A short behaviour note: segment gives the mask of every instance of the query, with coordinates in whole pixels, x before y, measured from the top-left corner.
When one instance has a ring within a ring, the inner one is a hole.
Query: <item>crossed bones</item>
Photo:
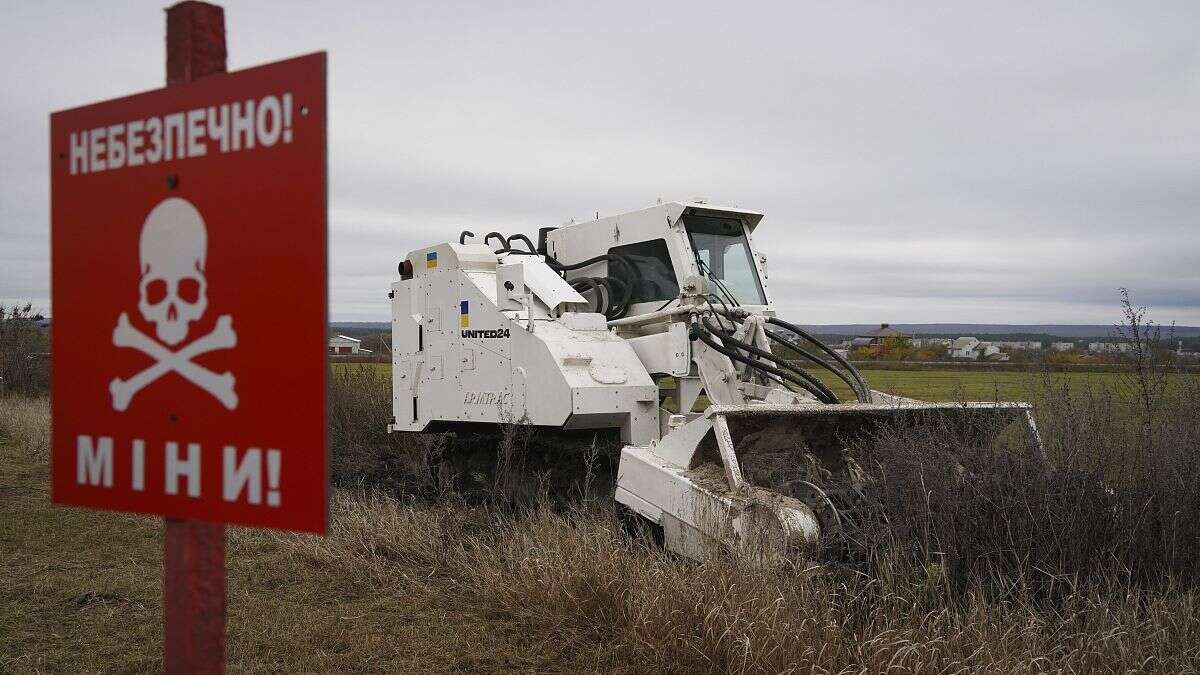
[[[109,386],[114,408],[119,411],[125,411],[135,394],[170,371],[175,371],[183,377],[216,398],[229,410],[237,407],[238,398],[234,389],[235,377],[229,372],[217,374],[193,362],[194,358],[203,354],[236,346],[237,337],[231,326],[231,315],[223,315],[219,317],[213,330],[174,353],[131,325],[127,313],[122,313],[113,332],[113,344],[118,347],[133,348],[155,359],[155,364],[125,380],[114,378]]]

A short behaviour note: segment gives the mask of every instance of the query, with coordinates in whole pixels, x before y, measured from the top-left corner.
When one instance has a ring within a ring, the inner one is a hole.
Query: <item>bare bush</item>
[[[49,346],[48,337],[39,324],[44,317],[33,311],[32,304],[22,306],[0,307],[0,394],[34,396],[48,394],[50,376],[48,354]]]

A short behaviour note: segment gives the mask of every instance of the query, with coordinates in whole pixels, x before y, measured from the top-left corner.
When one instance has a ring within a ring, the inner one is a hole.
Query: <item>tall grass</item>
[[[1099,577],[1074,587],[1049,609],[1021,588],[998,600],[980,587],[955,590],[929,570],[915,570],[898,559],[871,576],[804,562],[768,568],[731,556],[694,564],[664,553],[650,542],[627,534],[611,511],[593,507],[566,510],[538,507],[516,515],[453,501],[408,503],[374,492],[340,493],[334,503],[334,532],[325,540],[286,535],[247,534],[246,549],[254,537],[269,536],[285,543],[294,555],[333,574],[369,580],[370,592],[393,594],[484,617],[552,641],[597,640],[615,648],[629,671],[710,672],[995,672],[1193,670],[1200,666],[1200,596],[1191,588],[1173,584],[1153,590],[1137,589],[1121,576]]]
[[[1160,345],[1160,330],[1145,318],[1145,309],[1136,307],[1123,295],[1124,320],[1116,331],[1135,347],[1132,371],[1120,375],[1115,387],[1080,388],[1047,375],[1031,378],[1029,394],[1035,405],[1043,447],[1037,447],[1029,436],[1001,433],[1004,420],[998,416],[965,426],[933,418],[920,425],[886,427],[859,445],[864,464],[879,479],[869,487],[884,505],[885,518],[870,535],[870,559],[890,561],[898,559],[913,567],[934,569],[956,588],[986,589],[994,598],[1017,592],[1056,603],[1096,579],[1122,579],[1118,589],[1192,586],[1200,582],[1200,383],[1200,377],[1173,376],[1173,366]]]
[[[265,550],[321,573],[323,602],[337,602],[342,595],[401,597],[538,637],[534,644],[604,644],[629,672],[1107,672],[1200,670],[1200,472],[1195,452],[1200,438],[1200,379],[1175,377],[1162,387],[1134,381],[1116,390],[1067,391],[1050,380],[1034,383],[1045,453],[1013,435],[931,424],[883,429],[859,448],[877,481],[871,488],[885,508],[862,559],[830,561],[797,555],[771,567],[728,554],[697,563],[666,553],[647,536],[631,535],[604,498],[567,505],[542,499],[526,509],[463,499],[440,474],[436,439],[414,443],[386,435],[392,404],[386,380],[365,368],[335,375],[330,422],[335,483],[331,535],[323,537],[231,529],[231,556],[253,560]],[[0,430],[44,459],[49,431],[48,402],[11,397],[0,400]],[[301,654],[311,646],[298,642],[278,647]],[[1159,365],[1149,364],[1144,376],[1157,377]]]
[[[1038,424],[1044,444],[1044,453],[1023,438],[996,429],[963,428],[934,420],[921,426],[884,428],[860,448],[869,470],[881,479],[870,487],[884,506],[885,521],[878,523],[871,536],[873,556],[902,555],[914,566],[934,566],[959,588],[982,583],[1001,595],[1021,589],[1058,597],[1085,580],[1122,576],[1125,584],[1143,587],[1200,582],[1200,410],[1200,378],[1176,378],[1162,392],[1155,419],[1147,425],[1119,391],[1075,390],[1046,381],[1038,386]]]
[[[435,472],[440,465],[440,440],[434,437],[416,437],[406,434],[390,434],[387,427],[393,420],[391,384],[386,374],[368,365],[355,364],[332,370],[330,380],[329,433],[331,481],[337,487],[351,487],[368,485],[397,492],[413,492],[427,496],[439,490]]]
[[[1154,335],[1134,311],[1132,332],[1143,356],[1116,388],[1073,389],[1069,382],[1034,375],[1029,383],[1043,445],[1024,435],[1005,433],[999,417],[964,426],[931,418],[922,424],[885,427],[855,448],[876,480],[867,488],[882,505],[882,517],[871,525],[862,557],[849,561],[799,557],[772,568],[730,555],[695,563],[667,554],[647,539],[629,535],[613,512],[597,503],[567,507],[546,502],[516,512],[452,497],[416,501],[372,490],[340,494],[335,505],[335,534],[320,544],[294,537],[295,553],[355,575],[367,571],[379,588],[415,593],[565,640],[584,633],[617,646],[631,670],[772,672],[1133,671],[1196,671],[1200,666],[1200,401],[1200,377],[1168,377],[1169,365],[1155,361]]]
[[[0,397],[0,434],[7,435],[18,443],[33,457],[40,460],[48,460],[50,441],[50,403],[47,397],[28,398],[20,396]]]

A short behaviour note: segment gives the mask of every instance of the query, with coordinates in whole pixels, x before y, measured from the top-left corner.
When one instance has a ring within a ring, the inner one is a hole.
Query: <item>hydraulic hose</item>
[[[526,235],[518,233],[508,237],[505,243],[505,246],[511,249],[513,240],[523,241],[527,246],[530,252],[537,253],[537,249],[531,240]]]
[[[638,268],[624,256],[613,254],[604,254],[576,263],[564,265],[552,257],[538,252],[537,248],[527,235],[519,233],[508,236],[496,231],[486,233],[482,242],[490,246],[490,241],[494,238],[499,240],[501,248],[493,251],[498,254],[544,255],[545,262],[559,274],[565,276],[566,272],[583,268],[602,261],[609,262],[609,274],[604,277],[587,277],[599,285],[586,284],[600,296],[600,289],[604,290],[605,298],[598,297],[598,309],[602,309],[607,319],[612,320],[623,317],[628,311],[634,292],[641,280]],[[463,245],[468,237],[476,237],[471,231],[462,231],[458,242]],[[513,248],[516,241],[523,242],[528,250]],[[568,280],[574,286],[578,279]]]
[[[811,342],[831,357],[851,374],[859,386],[854,388],[861,402],[868,403],[871,399],[869,389],[865,381],[857,369],[847,360],[823,343],[798,326],[774,317],[767,317],[768,323],[780,326]]]
[[[697,255],[696,258],[697,267],[721,292],[733,307],[741,305],[725,286],[723,282],[714,275],[710,267]]]
[[[820,398],[827,403],[840,403],[839,399],[822,381],[801,369],[789,364],[770,352],[736,338],[731,334],[719,328],[715,328],[706,318],[702,323],[709,332],[720,338],[723,343],[767,360],[776,366],[791,372],[798,376],[820,391],[822,395]]]
[[[624,316],[628,309],[628,301],[632,292],[627,283],[618,277],[609,276],[607,277],[595,277],[607,291],[609,299],[605,314],[608,321]],[[616,301],[621,297],[621,302]]]
[[[593,292],[595,296],[595,304],[594,311],[607,315],[607,306],[606,295],[602,290],[602,286],[599,280],[593,277],[583,277],[572,280],[570,283],[571,288],[581,293],[589,290]]]
[[[768,331],[765,333],[769,339],[777,343],[785,346],[789,349],[796,352],[804,358],[822,367],[835,375],[845,383],[854,394],[856,399],[860,399],[859,388],[858,384],[849,376],[844,372],[823,359],[809,352],[802,347],[786,340]]]
[[[500,240],[501,248],[506,250],[508,247],[507,241],[504,235],[495,231],[487,233],[484,237],[484,244],[488,244],[492,238],[497,238]]]
[[[835,403],[840,402],[834,392],[818,378],[791,364],[769,351],[752,344],[740,340],[720,327],[715,327],[705,318],[704,327],[721,339],[723,343],[767,360],[778,367],[792,372],[819,389]]]
[[[695,338],[716,351],[723,354],[731,359],[763,372],[770,374],[795,384],[825,403],[831,403],[820,390],[787,372],[761,362],[750,359],[716,342],[709,337],[706,330],[701,329],[694,333]]]
[[[632,296],[633,286],[638,277],[636,267],[624,257],[612,254],[604,254],[576,263],[564,265],[556,260],[547,256],[547,263],[557,271],[561,273],[583,268],[601,261],[616,262],[624,268],[630,279],[629,281],[613,276],[610,269],[609,279],[617,279],[626,286],[619,302],[614,302],[612,306],[620,308],[620,314],[608,318],[619,318],[627,309]]]

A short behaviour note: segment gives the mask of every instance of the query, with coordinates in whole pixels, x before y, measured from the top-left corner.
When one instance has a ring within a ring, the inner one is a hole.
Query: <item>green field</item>
[[[1042,373],[933,370],[920,371],[906,370],[872,370],[860,371],[872,389],[902,396],[931,401],[959,401],[963,400],[1006,401],[1034,399],[1034,394],[1045,389],[1048,383],[1054,386],[1067,386],[1074,391],[1109,389],[1117,387],[1129,378],[1128,374],[1103,372]],[[842,399],[850,397],[849,389],[837,379],[811,370],[829,384]]]
[[[871,388],[888,393],[929,401],[959,401],[963,400],[1000,401],[1028,400],[1036,397],[1035,393],[1045,390],[1047,383],[1057,387],[1065,385],[1075,392],[1118,388],[1132,376],[1128,374],[1108,372],[1062,372],[1048,373],[959,371],[955,370],[871,370],[861,371]],[[828,384],[840,398],[848,401],[851,397],[848,388],[839,380],[823,371],[809,370]],[[334,364],[335,371],[362,367],[390,376],[391,364],[365,363],[361,364]],[[673,388],[673,384],[668,381],[663,383],[664,388]],[[1200,377],[1200,375],[1175,375],[1172,377]]]

